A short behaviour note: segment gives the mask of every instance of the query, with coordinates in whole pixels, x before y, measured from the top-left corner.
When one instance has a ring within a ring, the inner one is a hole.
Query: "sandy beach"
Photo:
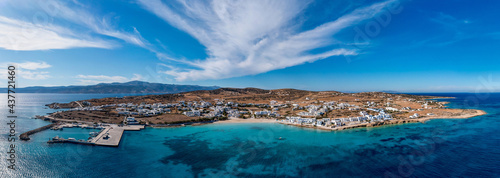
[[[484,115],[488,114],[484,111],[482,110],[468,109],[466,110],[462,110],[462,112],[460,113],[449,113],[441,115],[431,116],[425,116],[419,119],[424,121],[432,119],[465,119],[483,115]]]
[[[250,118],[248,119],[234,118],[230,118],[232,119],[225,120],[214,122],[214,124],[232,123],[273,123],[278,122],[274,119],[254,119]]]

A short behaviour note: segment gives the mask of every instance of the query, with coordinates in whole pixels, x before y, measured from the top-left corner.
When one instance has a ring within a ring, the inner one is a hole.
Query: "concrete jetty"
[[[47,143],[70,143],[81,144],[90,145],[94,145],[96,144],[89,141],[82,140],[78,140],[69,138],[68,139],[56,137],[54,138],[53,139],[48,141]]]
[[[72,140],[61,138],[55,138],[47,142],[50,143],[70,143],[85,144],[89,145],[110,146],[115,147],[119,146],[122,136],[124,131],[138,131],[142,130],[146,126],[142,125],[121,125],[112,124],[104,126],[104,129],[100,131],[98,135],[86,141],[76,140]]]
[[[144,125],[127,125],[121,126],[113,124],[112,125],[105,127],[105,129],[99,133],[96,137],[91,140],[92,143],[95,143],[95,145],[108,146],[119,146],[120,141],[122,137],[124,131],[138,131],[142,129],[144,129]]]

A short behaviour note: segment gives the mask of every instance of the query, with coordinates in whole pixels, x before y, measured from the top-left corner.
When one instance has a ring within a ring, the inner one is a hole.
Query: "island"
[[[117,97],[76,101],[68,103],[56,103],[46,104],[51,108],[66,108],[67,110],[55,112],[42,118],[51,120],[55,122],[81,122],[98,124],[102,123],[109,124],[127,124],[126,118],[133,118],[138,124],[153,127],[172,127],[213,123],[244,122],[272,122],[290,125],[328,130],[341,130],[362,127],[371,127],[392,124],[397,124],[415,122],[424,122],[430,119],[447,118],[468,118],[486,114],[483,110],[447,108],[446,103],[436,99],[448,97],[427,96],[378,92],[346,93],[334,91],[310,91],[291,89],[285,89],[267,90],[255,88],[220,88],[212,90],[202,90],[171,94],[135,96]]]

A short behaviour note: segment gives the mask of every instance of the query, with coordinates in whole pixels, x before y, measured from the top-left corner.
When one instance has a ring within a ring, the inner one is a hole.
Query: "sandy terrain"
[[[274,123],[277,121],[274,119],[250,119],[252,118],[247,119],[235,118],[231,118],[231,119],[220,121],[214,122],[215,124],[232,123]]]
[[[438,119],[465,119],[469,118],[483,115],[487,114],[485,111],[481,110],[474,110],[470,109],[472,110],[461,110],[461,112],[459,113],[455,113],[449,112],[445,114],[442,114],[434,116],[426,116],[419,119],[419,120],[423,120]],[[456,112],[456,109],[455,110]]]
[[[366,108],[380,108],[393,107],[400,110],[387,112],[395,118],[391,121],[372,123],[362,123],[338,127],[336,129],[360,127],[372,127],[380,125],[413,122],[424,122],[429,119],[448,118],[467,118],[487,114],[483,111],[467,109],[451,109],[446,107],[447,102],[426,101],[429,99],[449,97],[427,96],[383,93],[379,92],[345,93],[333,91],[325,91],[319,92],[289,89],[267,90],[252,88],[239,89],[233,88],[220,88],[222,89],[195,91],[176,94],[133,96],[118,98],[111,98],[93,99],[68,103],[58,103],[48,104],[49,107],[74,107],[86,101],[93,106],[98,106],[106,104],[133,103],[137,104],[144,103],[148,104],[159,103],[176,103],[194,101],[206,101],[214,105],[219,101],[226,103],[230,102],[242,104],[252,104],[251,106],[228,106],[241,111],[251,111],[239,116],[243,118],[235,118],[225,121],[219,121],[214,123],[271,123],[278,122],[274,119],[260,119],[259,116],[252,115],[253,111],[272,110],[281,116],[276,119],[283,119],[287,116],[297,116],[301,112],[307,112],[307,108],[293,107],[292,106],[322,105],[327,102],[349,104],[348,108],[330,110],[322,115],[314,117],[321,118],[325,117],[335,119],[335,118],[356,117]],[[51,114],[56,119],[60,119],[91,122],[121,123],[125,115],[119,115],[115,110],[117,106],[105,108],[101,111],[69,111]],[[189,117],[182,114],[183,110],[191,108],[178,105],[171,109],[172,112],[148,117],[144,116],[137,116],[136,119],[144,123],[155,125],[193,123],[204,124],[212,119],[197,117]],[[272,102],[285,105],[274,108],[270,106]],[[408,118],[415,114],[419,114],[421,118],[415,119]],[[370,114],[375,116],[378,112],[365,110]],[[203,112],[209,112],[209,108],[205,108]],[[250,119],[250,117],[257,117],[257,119]],[[254,104],[266,104],[258,106]],[[314,116],[303,116],[310,118]]]

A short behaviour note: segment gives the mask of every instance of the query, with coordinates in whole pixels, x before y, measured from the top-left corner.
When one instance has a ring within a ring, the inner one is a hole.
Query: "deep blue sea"
[[[48,130],[32,135],[30,142],[17,141],[17,171],[7,169],[6,152],[8,147],[6,117],[7,107],[3,101],[0,105],[0,112],[2,116],[0,143],[0,177],[238,177],[500,177],[500,94],[487,94],[442,93],[433,95],[458,97],[454,99],[442,99],[451,102],[449,106],[453,108],[472,108],[486,110],[487,115],[466,119],[439,119],[426,122],[370,128],[364,128],[332,132],[267,123],[245,124],[214,124],[176,128],[147,128],[141,131],[126,131],[118,148],[68,144],[46,144],[47,139],[57,136],[87,139],[90,130],[76,128],[59,131]],[[48,124],[48,122],[29,118],[55,111],[51,109],[45,109],[44,104],[94,98],[125,96],[114,94],[17,94],[16,111],[19,117],[16,122],[18,134]],[[6,94],[0,94],[5,101]]]

